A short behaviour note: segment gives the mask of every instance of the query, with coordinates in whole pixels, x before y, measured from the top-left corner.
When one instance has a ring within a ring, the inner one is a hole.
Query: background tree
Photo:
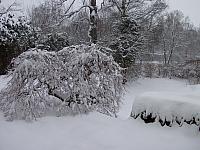
[[[60,0],[46,0],[38,6],[37,7],[33,7],[30,11],[29,9],[29,15],[31,23],[34,28],[39,28],[42,34],[46,35],[48,34],[52,34],[58,32],[60,32],[61,28],[61,27],[56,24],[58,24],[60,23],[63,15],[64,15],[64,11],[65,7],[64,6],[61,2]]]
[[[25,18],[26,17],[15,17],[14,15],[10,14],[6,15],[4,15],[0,17],[0,50],[1,48],[0,55],[0,74],[5,74],[7,70],[7,68],[13,58],[17,56],[24,51],[32,47],[35,47],[35,42],[37,38],[37,36],[33,29]]]
[[[127,76],[129,71],[127,70],[133,70],[136,59],[139,59],[142,52],[144,48],[144,36],[147,31],[147,27],[150,28],[150,25],[153,19],[159,14],[166,8],[166,6],[165,2],[160,0],[151,1],[145,0],[147,1],[125,0],[114,0],[109,2],[105,1],[104,0],[103,5],[107,8],[112,8],[113,14],[115,13],[118,14],[114,24],[112,24],[113,32],[112,30],[111,36],[112,42],[109,43],[109,47],[114,50],[113,55],[115,59],[115,61],[119,63],[121,67],[125,69],[124,71],[124,75]],[[133,72],[130,73],[133,74]]]
[[[13,3],[6,7],[2,5],[2,1],[0,0],[0,17],[10,12],[12,12],[19,11],[18,7],[18,3],[17,3],[14,1]]]

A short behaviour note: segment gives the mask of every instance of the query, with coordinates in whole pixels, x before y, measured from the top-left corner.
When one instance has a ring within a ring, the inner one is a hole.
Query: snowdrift
[[[173,124],[177,124],[182,127],[183,123],[192,124],[199,126],[200,126],[200,94],[196,92],[187,93],[159,92],[147,92],[140,95],[136,97],[132,110],[131,115],[135,119],[139,117],[147,123],[159,122],[162,126],[166,125],[171,127]]]

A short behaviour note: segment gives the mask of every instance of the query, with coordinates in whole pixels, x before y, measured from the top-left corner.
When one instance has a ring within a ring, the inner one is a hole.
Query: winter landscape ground
[[[173,10],[166,0],[46,0],[31,7],[24,14],[20,4],[20,0],[13,0],[13,3],[0,0],[0,150],[200,150],[200,37],[200,27],[193,24],[185,11]],[[195,8],[188,4],[187,10],[191,11]],[[189,3],[199,5],[191,0]],[[180,6],[180,2],[175,2]]]
[[[32,122],[18,121],[9,122],[5,120],[2,113],[0,115],[0,150],[148,150],[199,150],[200,144],[199,140],[200,134],[196,126],[183,125],[183,127],[173,126],[172,128],[166,127],[162,127],[158,124],[146,124],[140,119],[135,120],[130,117],[129,118],[135,98],[148,92],[157,92],[162,93],[163,91],[167,92],[186,93],[190,93],[200,89],[199,86],[189,86],[186,82],[166,79],[141,79],[131,84],[130,84],[124,97],[124,102],[120,110],[118,118],[112,118],[96,112],[87,115],[60,117],[44,117]],[[4,76],[0,76],[1,89],[5,86],[8,79]]]

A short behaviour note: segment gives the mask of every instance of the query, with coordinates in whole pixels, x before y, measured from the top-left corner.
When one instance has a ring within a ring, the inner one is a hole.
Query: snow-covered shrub
[[[50,111],[58,114],[59,115],[71,114],[86,113],[92,110],[96,109],[96,110],[109,115],[115,115],[119,108],[122,93],[123,93],[121,70],[117,63],[114,62],[112,57],[108,56],[101,52],[102,48],[95,45],[91,46],[83,45],[75,46],[67,47],[60,51],[54,52],[42,51],[38,49],[33,49],[22,54],[14,60],[14,66],[15,70],[12,74],[12,78],[7,87],[0,94],[0,107],[9,119],[20,119],[31,120],[40,116]]]
[[[181,126],[185,123],[190,124],[194,124],[198,126],[200,126],[200,103],[199,99],[200,97],[199,93],[187,93],[183,94],[173,93],[168,93],[148,92],[150,93],[145,93],[137,97],[133,105],[131,116],[135,119],[139,117],[147,123],[159,122],[162,126],[166,125],[171,127],[173,124],[177,124]]]

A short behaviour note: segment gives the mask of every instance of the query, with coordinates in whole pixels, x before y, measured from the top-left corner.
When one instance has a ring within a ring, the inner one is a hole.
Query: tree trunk
[[[97,11],[96,0],[90,0],[90,25],[89,34],[90,42],[96,44],[97,42]]]
[[[122,17],[126,17],[126,0],[122,0],[122,8],[121,6],[122,13]]]

